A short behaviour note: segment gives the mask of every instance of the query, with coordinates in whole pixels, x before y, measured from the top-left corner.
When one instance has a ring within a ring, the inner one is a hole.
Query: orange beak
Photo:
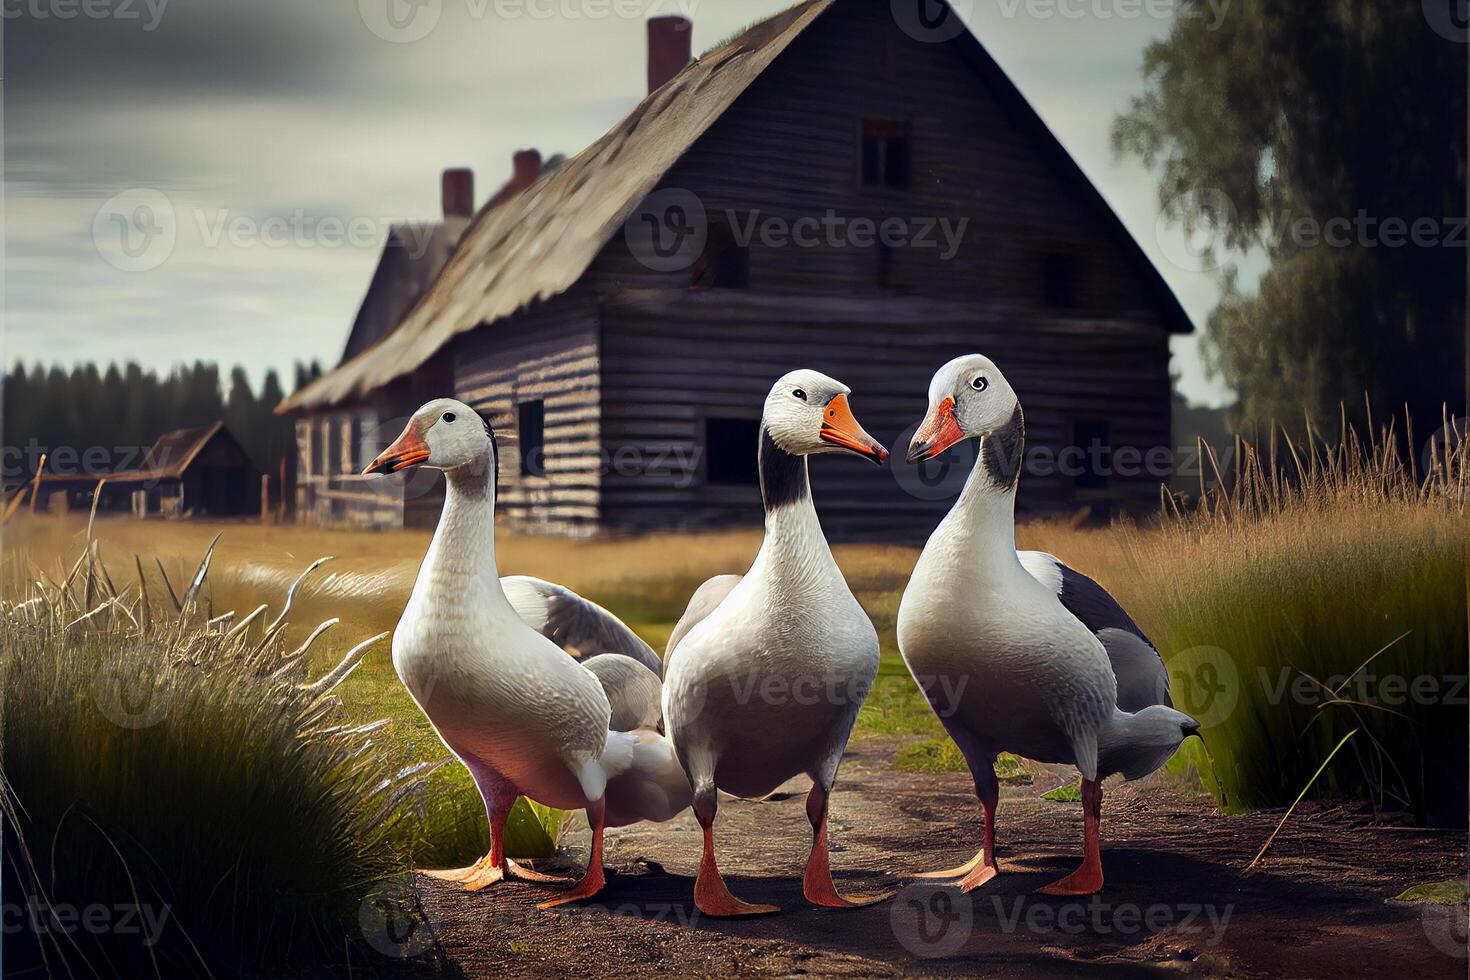
[[[839,394],[829,402],[824,412],[823,421],[819,436],[824,441],[841,447],[881,465],[890,455],[888,450],[868,435],[852,414],[846,395]]]
[[[930,460],[938,456],[965,437],[955,415],[955,401],[953,397],[945,397],[928,415],[915,434],[906,461],[916,464]]]
[[[387,448],[370,464],[363,471],[363,475],[379,473],[388,474],[425,462],[431,455],[430,450],[414,423],[410,422],[398,439]]]

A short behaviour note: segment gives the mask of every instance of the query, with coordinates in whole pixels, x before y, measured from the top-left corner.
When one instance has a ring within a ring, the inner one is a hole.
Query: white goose
[[[689,784],[668,740],[657,732],[659,683],[648,662],[658,663],[651,650],[605,610],[560,587],[524,577],[500,578],[495,561],[494,526],[496,451],[492,429],[470,407],[448,398],[427,403],[413,416],[402,434],[363,473],[391,473],[416,464],[444,471],[448,483],[443,513],[392,641],[395,672],[448,747],[469,769],[485,802],[491,830],[491,851],[472,867],[434,874],[476,890],[515,875],[533,880],[554,880],[517,867],[504,853],[504,825],[517,795],[560,809],[585,809],[594,834],[591,856],[582,881],[541,906],[549,907],[595,895],[603,886],[602,851],[604,827],[670,818],[689,804]],[[579,663],[562,646],[624,650]]]
[[[720,790],[744,797],[763,797],[797,774],[807,773],[813,781],[806,808],[815,835],[804,875],[804,896],[815,905],[845,907],[869,902],[842,898],[832,881],[827,851],[828,801],[848,735],[879,667],[879,645],[873,625],[850,591],[826,543],[811,497],[805,456],[848,451],[881,464],[889,453],[862,430],[847,404],[848,387],[814,371],[796,371],[778,380],[765,402],[758,453],[759,473],[766,514],[764,542],[747,575],[714,578],[699,589],[671,638],[667,654],[663,708],[670,736],[691,780],[695,814],[704,832],[704,848],[695,888],[697,908],[712,917],[777,912],[776,906],[748,904],[731,896],[716,865],[712,830]]]
[[[907,459],[915,463],[931,459],[965,438],[981,437],[980,455],[957,502],[928,540],[902,598],[897,623],[898,643],[908,667],[968,763],[985,816],[983,847],[967,865],[923,877],[958,877],[965,892],[982,885],[998,872],[994,852],[994,817],[999,788],[992,765],[1002,750],[1041,761],[1076,765],[1084,781],[1084,862],[1076,872],[1040,890],[1049,894],[1092,894],[1103,886],[1098,837],[1104,777],[1115,772],[1133,780],[1159,768],[1199,725],[1169,705],[1167,673],[1157,651],[1103,587],[1044,553],[1015,551],[1014,506],[1024,444],[1024,422],[1018,398],[992,361],[978,354],[957,358],[940,369],[930,385],[928,414],[915,436]]]

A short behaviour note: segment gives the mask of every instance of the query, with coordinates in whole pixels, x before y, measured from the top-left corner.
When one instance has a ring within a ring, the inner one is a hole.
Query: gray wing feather
[[[661,685],[658,675],[645,665],[626,656],[615,654],[601,654],[583,661],[583,665],[598,678],[611,706],[610,730],[628,732],[644,729],[661,729]]]
[[[1107,652],[1117,681],[1118,709],[1131,714],[1151,705],[1172,706],[1168,688],[1168,673],[1157,650],[1145,640],[1132,633],[1112,628],[1104,628],[1096,633]]]
[[[665,649],[665,664],[670,660],[678,644],[689,631],[716,609],[744,577],[738,574],[727,574],[713,577],[704,582],[691,597],[685,611],[673,629]]]
[[[519,616],[533,628],[579,659],[605,653],[613,653],[632,658],[656,674],[661,670],[661,663],[652,648],[611,612],[564,587],[528,576],[505,576],[501,581],[506,594]]]
[[[1029,572],[1045,585],[1056,590],[1062,605],[1099,638],[1107,652],[1117,681],[1119,709],[1131,713],[1155,703],[1173,707],[1169,695],[1167,670],[1157,649],[1127,612],[1099,583],[1044,552],[1023,552],[1018,555]]]

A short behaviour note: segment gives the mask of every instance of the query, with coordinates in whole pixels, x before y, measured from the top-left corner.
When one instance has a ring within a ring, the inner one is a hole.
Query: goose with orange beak
[[[511,805],[521,795],[553,808],[585,809],[593,834],[591,856],[583,879],[541,905],[547,907],[592,897],[603,887],[603,828],[672,817],[689,804],[689,784],[667,738],[658,731],[660,692],[657,655],[610,613],[563,588],[529,577],[500,577],[496,566],[494,524],[497,460],[493,430],[470,406],[447,398],[428,402],[414,415],[400,437],[366,468],[364,474],[386,474],[417,466],[441,470],[447,483],[443,512],[392,640],[393,664],[400,679],[450,751],[467,766],[484,800],[490,825],[490,852],[473,866],[430,874],[477,891],[513,876],[542,881],[556,880],[518,867],[505,855],[504,832]],[[579,663],[570,652],[601,654]]]
[[[949,362],[934,376],[929,393],[929,410],[910,445],[909,462],[927,462],[968,437],[981,439],[979,456],[957,502],[928,540],[902,597],[896,627],[901,654],[919,686],[967,761],[984,814],[984,845],[966,865],[922,877],[953,878],[967,892],[995,877],[995,811],[1000,791],[993,766],[1001,750],[1040,761],[1076,765],[1082,777],[1085,858],[1079,870],[1039,890],[1054,895],[1089,895],[1103,888],[1099,841],[1103,778],[1116,772],[1131,780],[1159,769],[1188,735],[1198,735],[1198,723],[1170,706],[1167,672],[1157,651],[1127,613],[1100,585],[1046,553],[1015,550],[1014,509],[1024,447],[1024,421],[1018,397],[994,363],[977,353]]]
[[[804,896],[815,905],[838,908],[866,904],[877,899],[842,897],[833,883],[828,856],[828,803],[849,733],[879,667],[879,645],[874,627],[848,587],[825,540],[811,496],[807,457],[833,453],[852,454],[881,465],[889,455],[853,418],[846,385],[813,371],[796,371],[778,380],[766,398],[757,451],[760,483],[765,509],[765,538],[747,574],[719,576],[702,585],[674,630],[667,649],[663,706],[668,731],[692,784],[694,810],[705,839],[695,889],[696,906],[707,916],[734,916],[776,912],[776,906],[747,903],[731,895],[716,863],[713,831],[720,791],[751,799],[765,796],[793,777],[806,773],[813,782],[805,807],[814,832],[803,881]]]

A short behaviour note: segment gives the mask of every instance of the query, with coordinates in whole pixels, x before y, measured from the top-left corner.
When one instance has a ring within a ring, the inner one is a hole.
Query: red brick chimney
[[[474,212],[474,184],[473,171],[466,168],[450,168],[444,170],[442,176],[442,202],[444,217],[471,217]]]
[[[513,156],[513,167],[512,176],[492,198],[488,204],[489,208],[498,206],[526,189],[540,177],[542,165],[542,157],[538,149],[516,151]]]
[[[648,93],[653,92],[675,76],[692,60],[692,23],[685,17],[673,15],[664,15],[650,18],[647,22],[648,42],[647,71]]]

